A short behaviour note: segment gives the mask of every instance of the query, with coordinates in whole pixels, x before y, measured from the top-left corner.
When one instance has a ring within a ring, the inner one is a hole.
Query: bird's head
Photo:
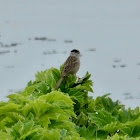
[[[74,49],[72,50],[70,55],[73,56],[80,56],[80,51],[76,49]]]

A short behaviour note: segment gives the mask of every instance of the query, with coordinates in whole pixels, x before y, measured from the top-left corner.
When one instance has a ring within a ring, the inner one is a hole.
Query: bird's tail
[[[54,89],[56,90],[60,85],[64,77],[60,77],[60,78],[56,85]]]

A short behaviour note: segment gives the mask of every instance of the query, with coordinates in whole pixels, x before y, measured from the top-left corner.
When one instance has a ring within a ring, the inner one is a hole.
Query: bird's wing
[[[73,69],[73,67],[74,69],[77,64],[77,58],[74,56],[69,56],[64,65],[62,69],[61,75],[65,76],[66,75],[70,73],[71,73],[71,72]]]

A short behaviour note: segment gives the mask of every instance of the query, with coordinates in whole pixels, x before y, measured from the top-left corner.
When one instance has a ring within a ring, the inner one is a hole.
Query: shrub
[[[9,101],[7,102],[0,102],[0,140],[85,140],[102,139],[113,140],[140,139],[140,111],[139,106],[133,110],[130,107],[126,110],[124,105],[120,105],[118,101],[113,101],[109,98],[109,94],[93,99],[93,97],[88,96],[88,92],[93,92],[92,87],[92,81],[88,79],[91,77],[88,71],[84,77],[77,81],[73,75],[68,75],[68,80],[64,79],[56,92],[54,89],[55,86],[60,77],[60,70],[53,68],[39,72],[35,75],[36,79],[35,81],[29,81],[25,89],[14,94],[8,95]]]

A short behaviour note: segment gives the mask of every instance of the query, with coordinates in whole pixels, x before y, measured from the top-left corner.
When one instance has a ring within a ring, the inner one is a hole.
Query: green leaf
[[[100,129],[100,130],[106,131],[111,134],[113,134],[118,130],[120,130],[118,129],[122,126],[117,124],[119,123],[117,122],[112,122],[108,124],[107,124],[101,128]]]
[[[117,115],[118,113],[118,111],[121,107],[121,105],[119,105],[119,101],[117,100],[116,102],[112,101],[112,99],[108,97],[107,99],[104,95],[103,97],[102,95],[101,100],[104,107],[107,111],[112,113],[112,115]],[[108,93],[107,95],[109,95]]]
[[[29,139],[36,140],[43,140],[44,139],[44,135],[40,134],[34,134],[33,132],[33,136],[30,138],[29,136],[28,139],[31,140]]]
[[[71,136],[68,136],[62,140],[85,140],[85,139],[81,137]]]
[[[36,80],[37,82],[46,81],[47,75],[47,71],[49,70],[44,70],[46,71],[37,72],[37,74],[35,74]]]
[[[46,84],[43,80],[40,84],[39,82],[39,85],[37,89],[42,92],[43,92],[43,94],[49,93],[51,90],[47,83]]]
[[[34,93],[35,89],[35,87],[31,86],[30,87],[26,87],[25,89],[21,94],[21,95],[26,96],[28,96]]]
[[[1,101],[0,103],[0,107],[4,106],[8,104],[8,102],[5,102]]]
[[[16,139],[22,139],[20,140],[30,137],[32,140],[32,137],[37,136],[36,134],[38,134],[42,132],[43,132],[43,128],[40,128],[42,127],[38,125],[34,126],[34,122],[33,121],[29,121],[25,123],[22,122],[20,121],[13,126],[11,131],[10,132],[10,133],[12,136],[13,137]],[[42,136],[41,137],[42,139]]]
[[[87,72],[85,76],[79,79],[78,79],[77,83],[76,83],[72,86],[75,87],[78,85],[82,85],[82,86],[84,89],[85,90],[92,92],[93,92],[92,88],[90,87],[93,86],[93,82],[90,80],[89,79],[91,75]]]
[[[13,103],[9,103],[4,106],[0,107],[0,115],[2,115],[8,112],[16,112],[17,110],[17,109],[21,106]]]
[[[69,120],[61,120],[63,121],[59,120],[61,121],[57,120],[51,120],[51,122],[48,126],[48,128],[53,129],[58,129],[56,128],[60,129],[73,130],[74,130],[74,128],[75,124]]]
[[[119,111],[119,116],[118,120],[122,123],[126,123],[128,121],[133,121],[140,117],[139,107],[138,109],[137,107],[134,111],[132,110],[130,109],[132,108],[128,108],[128,110],[125,110],[123,107],[122,110]]]
[[[72,116],[75,117],[75,115],[72,109],[73,105],[74,102],[71,100],[69,96],[57,91],[52,91],[52,92],[45,95],[41,96],[37,99],[36,99],[25,105],[25,106],[22,110],[22,112],[26,118],[31,111],[34,115],[35,120],[37,120],[39,119],[42,125],[43,125],[47,128],[48,125],[52,119],[57,120],[65,120],[70,119],[68,118]]]
[[[86,75],[78,80],[77,84],[82,84],[83,82],[88,80],[91,76],[92,75],[87,72]]]
[[[50,88],[54,88],[56,84],[59,79],[58,76],[60,74],[59,70],[52,68],[50,69],[49,69],[47,73],[46,82]]]
[[[133,130],[132,137],[137,138],[135,137],[140,137],[140,125],[136,125]]]
[[[8,134],[4,132],[0,131],[0,140],[13,140],[13,138]]]
[[[109,113],[103,109],[102,110],[95,113],[89,113],[89,120],[90,120],[98,126],[98,128],[102,128],[104,126],[113,122],[116,122],[117,120],[118,119],[114,117],[110,114],[112,113]]]
[[[95,128],[92,124],[90,127],[89,125],[87,129],[85,126],[84,126],[80,128],[80,133],[81,137],[83,137],[87,140],[94,140],[92,139],[96,137],[96,126]]]
[[[51,129],[53,130],[48,130],[45,132],[44,133],[44,139],[47,140],[56,140],[60,139],[61,136],[59,130],[57,129]]]
[[[58,104],[62,106],[62,105],[65,106],[73,106],[74,102],[71,100],[69,96],[64,94],[61,92],[55,91],[51,91],[53,92],[49,93],[46,95],[41,96],[39,99],[42,99],[47,100],[45,101],[51,104],[55,104],[58,105]]]
[[[75,121],[74,121],[76,125],[81,126],[86,126],[88,122],[88,118],[82,111],[77,117]]]
[[[87,92],[85,92],[83,91],[83,87],[80,85],[79,85],[75,87],[70,89],[68,92],[69,96],[74,100],[74,99],[81,103],[82,106],[84,103],[84,99],[86,95],[87,97]]]
[[[120,132],[122,132],[124,134],[128,134],[130,137],[132,135],[132,131],[131,128],[125,125],[122,125],[120,128]]]
[[[6,96],[11,99],[9,100],[17,104],[20,104],[25,105],[25,104],[30,102],[30,98],[29,100],[26,96],[18,94],[13,94]]]
[[[21,110],[22,113],[24,117],[27,117],[27,114],[28,116],[31,111],[31,107],[29,103],[27,103]]]
[[[107,140],[119,140],[120,138],[118,134],[116,133],[115,135],[110,138],[108,136]]]
[[[34,121],[30,121],[26,123],[25,122],[22,133],[25,134],[26,134],[32,129],[34,125]]]
[[[139,118],[133,121],[129,121],[122,125],[124,126],[120,128],[121,132],[122,130],[124,134],[128,134],[130,136],[134,136],[132,135],[136,136],[140,136],[140,134],[138,131],[137,133],[137,128],[139,128],[140,124],[140,116]]]
[[[44,129],[39,126],[35,126],[37,127],[32,127],[34,128],[30,129],[30,131],[25,130],[27,131],[23,131],[27,133],[23,133],[20,138],[20,139],[24,139],[30,137],[31,136],[35,136],[37,134],[41,133],[43,130]],[[41,139],[42,137],[40,134],[39,138]],[[25,127],[25,129],[26,129],[26,128]],[[41,136],[41,137],[40,138],[40,136]]]
[[[14,137],[20,138],[21,134],[22,134],[23,124],[20,120],[19,122],[15,124],[12,128],[11,135]]]
[[[23,121],[25,118],[17,112],[9,112],[5,114],[7,118],[11,118],[13,122],[18,122],[19,120]]]

